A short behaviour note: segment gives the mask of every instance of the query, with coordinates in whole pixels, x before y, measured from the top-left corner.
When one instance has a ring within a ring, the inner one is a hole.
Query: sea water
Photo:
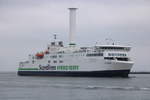
[[[16,73],[6,73],[2,72],[1,74],[0,72],[0,100],[150,100],[150,74],[135,74],[129,75],[129,78],[101,78],[81,77],[49,77],[29,76],[19,76],[18,77]]]

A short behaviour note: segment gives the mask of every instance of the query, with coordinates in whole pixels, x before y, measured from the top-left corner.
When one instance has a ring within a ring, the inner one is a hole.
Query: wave
[[[121,90],[134,90],[132,91],[137,90],[143,90],[146,91],[144,90],[150,91],[150,88],[144,87],[128,87],[114,86],[88,86],[88,89],[108,89]]]
[[[85,86],[81,85],[77,85],[63,84],[55,84],[51,85],[48,85],[55,88],[59,88],[74,89],[88,89],[88,90],[92,89],[90,90],[103,89],[118,90],[125,90],[130,91],[128,90],[137,91],[150,91],[150,87],[136,87],[132,86],[134,87],[120,86],[97,86],[89,85]]]

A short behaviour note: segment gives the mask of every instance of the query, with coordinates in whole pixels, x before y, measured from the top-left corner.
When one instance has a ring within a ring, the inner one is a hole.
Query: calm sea
[[[94,78],[66,77],[45,77],[21,76],[17,76],[16,73],[0,73],[0,100],[150,100],[150,74],[144,74],[146,75],[140,74],[141,75],[136,74],[130,75],[130,78]]]

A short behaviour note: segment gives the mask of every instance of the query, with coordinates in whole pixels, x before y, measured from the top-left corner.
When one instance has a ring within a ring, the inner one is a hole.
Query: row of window
[[[52,55],[54,56],[50,56],[50,58],[58,58],[56,57],[62,58],[62,55],[57,55],[59,56],[56,55]]]
[[[55,55],[51,55],[53,56],[50,56],[50,58],[58,58],[56,57],[62,58],[62,55],[57,55],[59,56]],[[32,58],[33,59],[35,59],[34,55]]]
[[[59,60],[59,63],[63,63],[63,61],[61,60]],[[54,59],[53,63],[57,63],[56,59],[55,61]],[[48,62],[49,63],[51,63],[50,59]]]
[[[128,56],[126,54],[122,53],[108,53],[108,56]]]
[[[102,49],[113,49],[122,50],[126,49],[123,47],[99,47]]]
[[[114,60],[116,58],[112,57],[104,57],[104,59],[109,60]]]
[[[52,55],[52,56],[49,56],[50,58],[58,58],[59,57],[59,58],[62,58],[63,57],[63,55],[59,55],[57,56],[57,55]],[[68,55],[69,56],[73,57],[73,56],[86,56],[84,54],[72,54],[72,55]],[[34,59],[34,57],[31,58]],[[66,55],[67,56],[67,55]]]
[[[96,54],[88,54],[85,56],[103,56],[103,53],[96,53],[98,54],[94,53]]]
[[[61,60],[57,61],[60,63],[63,63],[63,61]],[[54,59],[53,63],[57,63],[56,59],[55,61]],[[36,62],[33,60],[32,63],[33,64]],[[48,59],[48,63],[51,63],[50,59],[49,61]]]
[[[122,61],[128,61],[130,59],[128,58],[117,58],[117,60]]]
[[[129,58],[121,58],[115,57],[117,58],[111,57],[104,57],[104,59],[109,60],[113,60],[117,59],[119,61],[129,61]]]
[[[84,54],[73,54],[69,55],[65,55],[68,56],[72,56],[70,57],[77,56],[84,56]],[[52,55],[54,56],[50,56],[50,58],[57,58],[57,55]],[[62,58],[64,56],[60,55],[59,54],[59,58]]]

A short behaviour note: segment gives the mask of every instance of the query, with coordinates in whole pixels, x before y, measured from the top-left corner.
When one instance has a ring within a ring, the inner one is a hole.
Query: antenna
[[[55,33],[53,34],[54,38],[54,42],[55,42],[57,38],[57,34]]]
[[[113,44],[111,45],[114,45],[115,44],[112,38],[107,38],[105,39],[107,43],[107,45]]]
[[[109,45],[115,45],[114,40],[112,39],[110,35],[112,34],[109,34],[109,37],[105,39],[105,40],[108,46]]]
[[[96,41],[95,46],[97,46],[98,42],[97,43]]]
[[[54,35],[54,40],[58,39],[57,38],[57,35],[55,33]]]

